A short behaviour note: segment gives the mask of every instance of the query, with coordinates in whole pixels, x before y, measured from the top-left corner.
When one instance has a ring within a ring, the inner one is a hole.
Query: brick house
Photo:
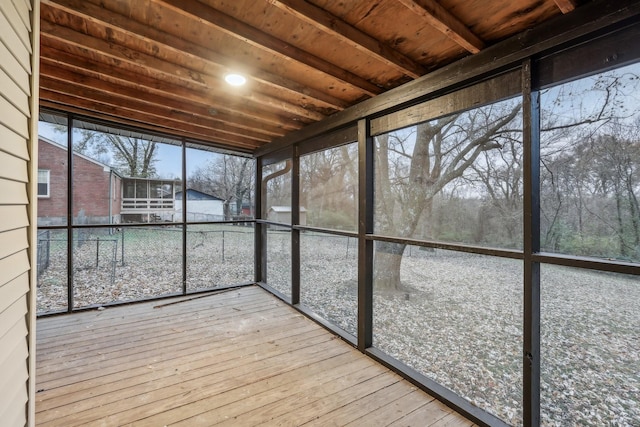
[[[100,224],[119,223],[122,203],[122,178],[113,168],[74,151],[73,156],[73,222],[79,224]],[[68,169],[68,152],[67,147],[40,136],[39,140],[38,171],[38,226],[66,224],[68,197],[67,175]]]

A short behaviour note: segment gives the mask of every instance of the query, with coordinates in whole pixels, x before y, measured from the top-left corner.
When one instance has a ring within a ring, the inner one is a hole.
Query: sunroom
[[[9,425],[479,425],[501,426],[640,425],[640,280],[640,1],[538,1],[386,0],[143,1],[7,0],[0,5],[2,58],[0,141],[0,367],[0,413]]]

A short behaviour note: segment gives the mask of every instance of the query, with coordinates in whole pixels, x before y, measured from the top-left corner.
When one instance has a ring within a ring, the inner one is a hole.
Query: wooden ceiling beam
[[[54,103],[65,105],[72,105],[86,109],[89,113],[95,111],[122,117],[156,126],[163,129],[165,133],[174,134],[173,130],[178,130],[210,140],[218,141],[247,148],[256,147],[264,144],[257,141],[217,132],[212,129],[190,124],[187,116],[174,113],[160,116],[149,113],[145,110],[140,109],[138,105],[127,102],[123,102],[111,94],[100,93],[100,91],[69,86],[66,82],[53,80],[43,75],[40,89],[42,97]]]
[[[100,121],[109,122],[129,128],[137,128],[142,132],[146,131],[155,133],[166,134],[172,137],[179,138],[183,137],[196,140],[205,146],[245,153],[251,153],[255,148],[243,145],[239,146],[210,139],[210,136],[194,134],[195,133],[174,129],[168,130],[166,127],[127,118],[118,115],[90,110],[75,105],[73,97],[67,96],[65,102],[53,101],[46,98],[41,98],[39,103],[41,107],[63,111],[70,113],[93,118]],[[49,92],[43,89],[43,95],[48,96]]]
[[[130,117],[144,118],[147,122],[170,129],[179,129],[203,136],[207,135],[209,139],[248,146],[257,146],[262,145],[266,142],[231,134],[225,133],[203,125],[201,120],[179,111],[163,111],[159,107],[140,109],[138,104],[130,102],[125,102],[110,94],[98,93],[101,92],[75,87],[70,90],[64,82],[55,82],[46,77],[46,82],[42,89],[50,94],[56,94],[50,100],[59,102],[63,99],[59,96],[68,96],[83,100],[89,105],[96,108],[103,108],[107,107],[114,108],[125,116]]]
[[[228,85],[219,78],[176,64],[158,58],[124,46],[114,44],[42,19],[41,26],[42,37],[57,38],[80,48],[92,50],[145,69],[152,69],[160,73],[191,84],[199,85],[206,89],[211,88],[219,90],[223,87],[225,92]],[[224,102],[231,104],[237,101],[233,98],[242,97],[248,101],[277,110],[281,110],[296,116],[313,121],[322,120],[326,115],[305,108],[252,91],[244,91],[240,94],[231,94]]]
[[[51,80],[73,82],[78,86],[96,90],[104,93],[111,94],[128,101],[131,105],[140,105],[143,111],[150,113],[167,114],[175,112],[189,118],[188,123],[212,129],[218,132],[234,135],[263,142],[269,142],[273,137],[251,130],[237,128],[214,119],[215,116],[210,115],[208,109],[203,107],[195,108],[175,97],[154,95],[132,88],[124,88],[98,78],[86,75],[61,67],[42,57],[40,72],[42,76]]]
[[[205,63],[207,68],[212,68],[220,70],[220,76],[232,70],[241,69],[247,73],[247,78],[261,85],[269,86],[292,96],[308,98],[306,102],[338,110],[342,110],[348,106],[347,102],[329,95],[323,92],[266,71],[248,67],[231,58],[205,47],[194,44],[176,36],[149,26],[84,0],[42,0],[43,5],[63,10],[71,14],[80,16],[84,19],[95,23],[101,26],[108,27],[126,34],[130,37],[145,39],[165,46],[181,54],[188,55],[194,60]]]
[[[276,126],[272,124],[277,117],[271,117],[267,120],[262,120],[258,111],[248,110],[239,112],[230,108],[214,97],[149,76],[134,73],[114,65],[103,63],[98,67],[86,59],[58,49],[47,44],[48,39],[44,37],[41,46],[41,61],[46,61],[74,71],[96,76],[123,86],[137,89],[145,92],[140,95],[152,94],[170,97],[178,102],[189,104],[200,105],[210,113],[214,110],[213,120],[228,124],[241,130],[256,131],[271,136],[282,136],[289,130],[294,130],[302,127],[301,123],[286,122],[283,118]]]
[[[219,11],[197,1],[184,2],[183,0],[150,0],[156,3],[171,8],[177,12],[185,15],[217,30],[259,49],[270,52],[287,61],[294,61],[307,66],[343,82],[369,96],[374,96],[382,93],[383,89],[361,77],[323,59],[309,53]]]
[[[563,14],[569,13],[570,12],[574,10],[577,6],[577,4],[575,0],[554,0],[556,4]]]
[[[325,32],[334,37],[339,39],[369,56],[373,56],[382,62],[413,78],[417,78],[427,73],[425,68],[408,57],[351,25],[321,8],[314,5],[304,0],[267,0],[268,3],[315,27],[321,28]]]
[[[397,0],[402,4],[413,12],[426,20],[428,24],[444,34],[456,43],[471,53],[475,54],[481,51],[485,46],[484,42],[469,30],[458,18],[454,16],[434,0]]]

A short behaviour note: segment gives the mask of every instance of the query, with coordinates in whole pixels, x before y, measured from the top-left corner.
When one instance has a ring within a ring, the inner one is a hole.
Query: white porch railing
[[[122,208],[121,213],[143,213],[143,211],[151,211],[155,212],[158,211],[173,210],[175,202],[174,199],[166,199],[149,198],[145,199],[141,198],[126,198],[122,200]]]

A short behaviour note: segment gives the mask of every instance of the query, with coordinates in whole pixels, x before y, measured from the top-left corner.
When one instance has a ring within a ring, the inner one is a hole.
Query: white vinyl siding
[[[36,207],[28,202],[36,190],[36,165],[31,163],[36,145],[36,137],[31,135],[37,120],[37,74],[34,70],[37,66],[37,37],[32,36],[39,14],[39,0],[0,0],[0,101],[0,420],[0,424],[10,426],[34,425],[34,346],[35,318],[33,308],[34,273],[29,261],[33,256],[33,229],[30,224]]]

